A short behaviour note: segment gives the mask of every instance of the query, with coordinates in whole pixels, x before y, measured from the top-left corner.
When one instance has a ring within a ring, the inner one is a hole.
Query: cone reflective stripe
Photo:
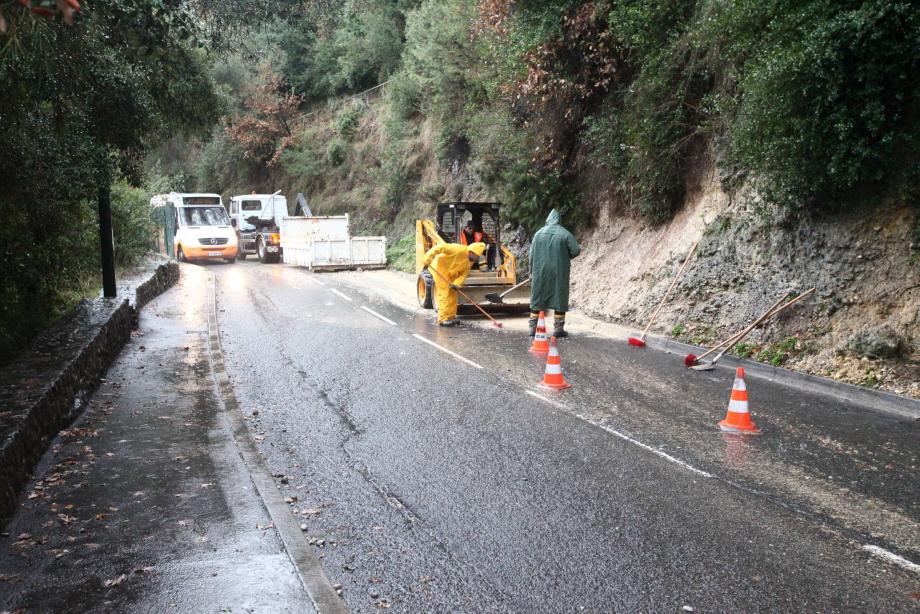
[[[740,367],[737,370],[725,419],[718,423],[722,431],[755,434],[760,432],[751,419],[748,404],[748,394],[744,378],[744,369]]]
[[[554,335],[550,341],[544,377],[543,381],[539,385],[540,388],[557,390],[570,387],[570,384],[565,381],[561,367],[561,359],[556,344]]]
[[[533,341],[529,351],[534,353],[545,354],[549,351],[549,346],[547,340],[547,336],[545,319],[545,315],[544,311],[540,311]]]

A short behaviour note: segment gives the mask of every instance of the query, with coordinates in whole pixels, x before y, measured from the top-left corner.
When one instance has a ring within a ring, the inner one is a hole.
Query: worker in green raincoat
[[[532,280],[530,307],[531,311],[529,323],[530,337],[534,336],[540,311],[554,311],[554,334],[558,339],[569,336],[564,329],[569,299],[570,260],[578,256],[581,248],[572,234],[561,225],[559,213],[554,209],[549,213],[545,225],[533,235],[529,253],[529,257]]]

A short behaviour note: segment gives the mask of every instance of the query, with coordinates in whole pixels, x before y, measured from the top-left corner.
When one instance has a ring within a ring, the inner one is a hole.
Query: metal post
[[[98,199],[98,208],[103,286],[103,297],[113,298],[117,295],[115,271],[114,246],[111,212],[110,189],[109,182],[104,180],[99,184]]]

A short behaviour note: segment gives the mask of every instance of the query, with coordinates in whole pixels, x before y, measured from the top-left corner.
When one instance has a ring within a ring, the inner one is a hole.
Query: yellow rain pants
[[[449,285],[462,286],[470,271],[472,262],[468,259],[471,252],[481,257],[487,247],[480,241],[467,246],[444,243],[434,247],[425,254],[422,264],[432,270],[432,275],[435,286],[438,316],[438,323],[456,318],[457,313],[457,294]]]

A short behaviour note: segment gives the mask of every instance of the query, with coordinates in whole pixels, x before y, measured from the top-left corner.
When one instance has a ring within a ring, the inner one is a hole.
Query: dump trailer
[[[487,244],[487,251],[470,272],[462,289],[463,293],[489,311],[519,313],[529,311],[530,283],[523,284],[503,297],[501,304],[492,304],[485,298],[488,294],[505,292],[518,283],[515,256],[501,244],[500,203],[488,202],[450,202],[437,205],[435,220],[424,219],[416,221],[416,255],[417,295],[420,306],[427,309],[435,308],[434,280],[431,273],[423,268],[422,263],[425,253],[434,246],[444,243],[468,244],[478,239]],[[459,310],[463,313],[475,313],[476,309],[466,298],[458,294]]]
[[[382,236],[363,237],[350,237],[349,215],[337,216],[306,216],[284,217],[281,226],[281,244],[284,262],[291,265],[328,270],[362,268],[381,268],[386,266],[386,238]]]

